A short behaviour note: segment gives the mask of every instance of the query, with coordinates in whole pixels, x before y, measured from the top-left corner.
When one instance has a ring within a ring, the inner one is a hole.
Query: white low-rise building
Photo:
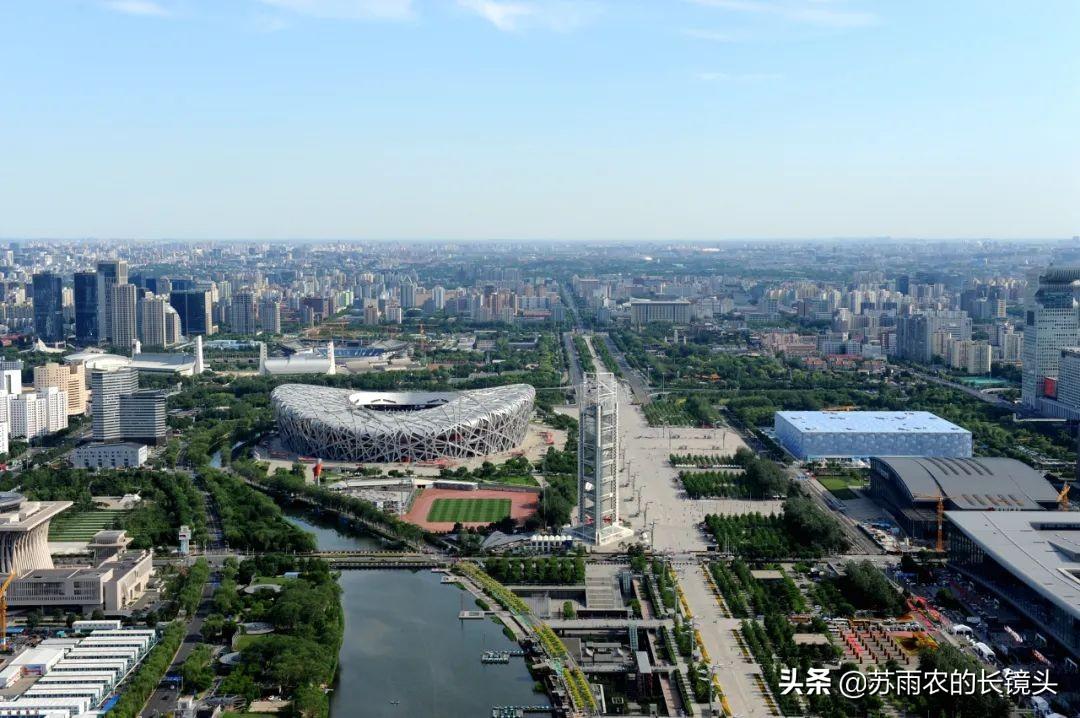
[[[133,442],[123,442],[119,443],[94,443],[81,446],[74,450],[71,455],[71,462],[74,467],[80,469],[101,469],[134,468],[142,466],[147,460],[149,456],[149,448],[145,445]]]

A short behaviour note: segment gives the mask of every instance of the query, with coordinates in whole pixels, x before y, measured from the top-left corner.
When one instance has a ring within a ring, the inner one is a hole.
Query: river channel
[[[506,650],[518,647],[503,635],[501,627],[489,620],[458,620],[457,615],[462,608],[475,609],[471,596],[454,586],[440,584],[440,575],[429,571],[385,570],[345,570],[341,576],[346,631],[340,656],[340,671],[331,702],[332,714],[342,717],[403,718],[417,716],[457,718],[488,718],[494,705],[548,705],[547,696],[533,692],[533,682],[521,658],[511,658],[508,665],[484,665],[479,660],[485,649]],[[315,535],[320,550],[379,549],[378,540],[349,534],[307,514],[289,513],[288,520]]]

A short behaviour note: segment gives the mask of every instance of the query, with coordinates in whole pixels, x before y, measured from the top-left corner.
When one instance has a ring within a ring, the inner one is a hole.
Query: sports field
[[[501,520],[511,515],[511,501],[507,498],[437,498],[433,503],[427,515],[427,521],[435,523],[447,522],[452,523],[460,522],[465,523],[493,523]]]
[[[529,490],[481,489],[465,491],[451,489],[427,488],[417,492],[404,518],[408,522],[439,534],[452,530],[456,522],[468,527],[481,527],[509,516],[520,524],[539,509],[539,489]]]

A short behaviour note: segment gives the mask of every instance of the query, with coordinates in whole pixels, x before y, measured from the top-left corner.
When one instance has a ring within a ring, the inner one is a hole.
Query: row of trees
[[[622,372],[604,337],[594,336],[592,343],[594,349],[601,362],[607,370],[617,377],[622,377]]]
[[[581,369],[583,373],[590,373],[596,371],[596,367],[591,354],[589,350],[588,343],[582,335],[574,335],[573,342],[578,356]]]
[[[221,522],[225,540],[230,547],[262,551],[286,551],[305,552],[315,550],[315,541],[313,536],[288,522],[275,502],[263,493],[250,487],[237,478],[225,472],[206,468],[201,472],[200,478],[215,501]]]
[[[497,557],[484,561],[484,570],[499,582],[513,584],[577,584],[585,582],[585,561],[580,557],[515,558]]]
[[[113,718],[135,718],[139,716],[144,706],[166,673],[187,632],[184,622],[173,622],[166,627],[161,636],[158,644],[154,647],[135,673],[127,682],[118,702],[113,706],[109,713]]]

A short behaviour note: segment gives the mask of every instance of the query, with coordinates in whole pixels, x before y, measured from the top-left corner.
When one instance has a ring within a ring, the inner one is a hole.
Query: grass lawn
[[[502,499],[482,498],[478,499],[462,498],[436,498],[429,511],[427,518],[429,522],[467,523],[471,522],[482,523],[491,523],[499,521],[510,515],[511,505],[510,499]]]
[[[52,520],[49,528],[48,541],[69,542],[90,541],[95,533],[101,530],[116,528],[127,512],[122,510],[103,510],[99,509],[81,512],[68,510]]]
[[[860,498],[852,489],[864,486],[866,485],[859,481],[844,477],[818,477],[818,481],[835,496],[838,500],[850,500]]]
[[[233,650],[239,651],[268,636],[273,634],[268,634],[252,635],[244,634],[239,636],[235,640],[235,647]]]
[[[285,585],[297,579],[281,576],[257,576],[252,580],[251,585],[264,585],[268,584],[279,585]]]
[[[530,475],[517,475],[515,476],[497,476],[481,480],[481,483],[487,482],[488,483],[525,486],[534,487],[538,486],[536,479]]]

